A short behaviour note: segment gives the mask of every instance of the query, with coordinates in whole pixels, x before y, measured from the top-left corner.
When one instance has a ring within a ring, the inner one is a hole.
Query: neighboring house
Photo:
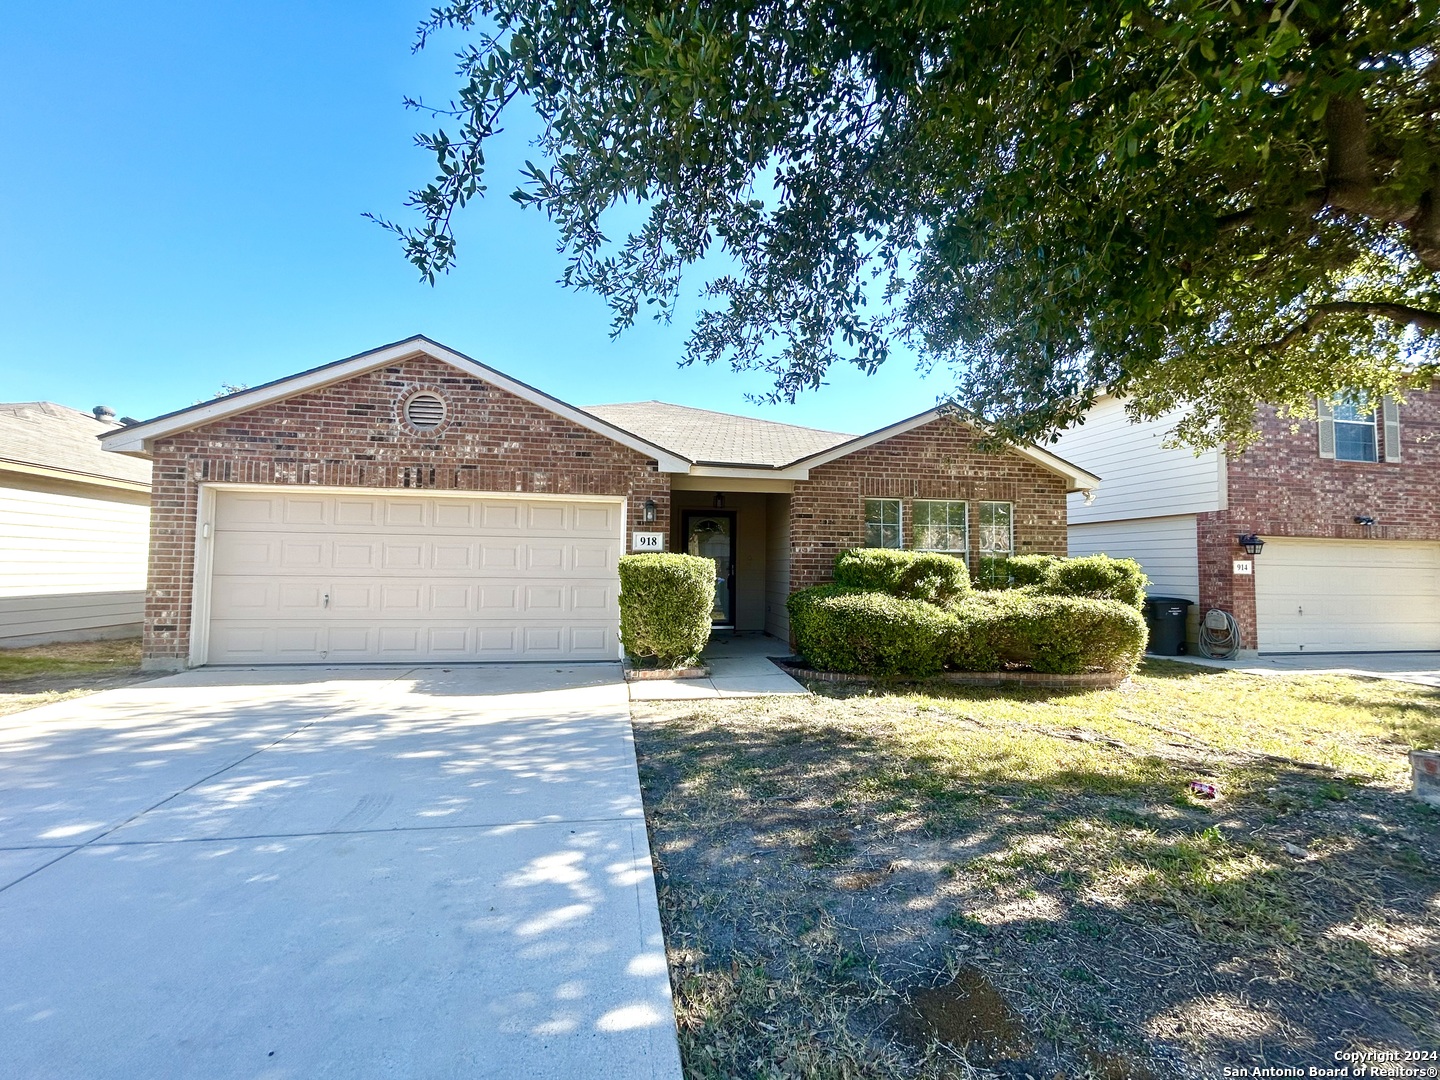
[[[150,464],[103,452],[97,437],[115,428],[113,413],[100,407],[91,415],[49,402],[0,404],[0,648],[64,641],[139,635],[142,620],[149,528]]]
[[[1117,399],[1102,398],[1082,425],[1065,432],[1054,449],[1106,478],[1104,489],[1089,503],[1073,498],[1069,509],[1069,553],[1136,557],[1152,580],[1152,593],[1192,599],[1191,641],[1202,612],[1216,607],[1236,616],[1245,649],[1267,652],[1440,650],[1440,391],[1411,392],[1402,404],[1387,398],[1377,410],[1353,400],[1321,403],[1317,420],[1296,424],[1266,407],[1256,417],[1260,438],[1242,453],[1167,449],[1161,444],[1173,419],[1131,424]],[[1239,545],[1240,536],[1255,536],[1264,541],[1262,553],[1251,557]]]
[[[859,437],[650,402],[579,409],[424,338],[417,337],[111,433],[105,449],[154,458],[154,508],[144,655],[152,669],[209,663],[616,659],[618,655],[617,557],[628,550],[688,550],[714,558],[721,572],[716,623],[788,637],[785,601],[790,591],[828,578],[836,552],[856,545],[929,546],[976,558],[982,540],[995,551],[1064,552],[1066,492],[1094,488],[1098,478],[1037,447],[983,454],[973,428],[932,411]]]

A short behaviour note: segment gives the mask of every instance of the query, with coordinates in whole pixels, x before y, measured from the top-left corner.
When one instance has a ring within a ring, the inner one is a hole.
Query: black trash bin
[[[1185,598],[1153,596],[1146,599],[1147,622],[1150,630],[1149,652],[1162,655],[1181,655],[1186,653],[1186,625],[1191,601]]]

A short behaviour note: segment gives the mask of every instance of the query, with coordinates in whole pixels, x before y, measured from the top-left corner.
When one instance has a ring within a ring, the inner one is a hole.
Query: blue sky
[[[256,384],[420,332],[576,404],[653,398],[843,431],[862,432],[927,408],[945,388],[942,377],[922,379],[904,358],[868,378],[847,367],[794,406],[753,406],[744,396],[767,389],[763,374],[676,367],[687,326],[640,325],[611,342],[608,308],[594,295],[569,292],[555,283],[564,264],[548,221],[507,198],[528,147],[529,116],[518,112],[489,156],[491,192],[460,221],[460,269],[433,288],[420,283],[391,237],[360,217],[367,210],[398,217],[406,190],[429,180],[429,157],[410,143],[423,118],[402,109],[402,94],[444,99],[453,90],[452,59],[443,42],[416,56],[408,48],[425,3],[320,2],[108,5],[60,2],[7,6],[0,25],[0,401],[46,399],[85,409],[102,402],[142,419],[213,396],[222,383]]]

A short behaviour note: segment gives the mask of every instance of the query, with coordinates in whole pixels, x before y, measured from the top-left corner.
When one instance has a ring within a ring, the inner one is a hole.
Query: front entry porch
[[[788,490],[773,490],[781,484],[771,481],[766,490],[672,489],[671,533],[668,550],[711,558],[717,566],[717,590],[714,623],[716,629],[742,634],[765,633],[778,640],[782,648],[770,655],[788,654],[789,626],[785,603],[790,591],[790,495]]]

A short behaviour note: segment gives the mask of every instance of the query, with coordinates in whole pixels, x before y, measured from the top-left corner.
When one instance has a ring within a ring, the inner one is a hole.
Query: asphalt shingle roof
[[[116,425],[104,422],[92,415],[50,402],[0,403],[0,463],[9,462],[66,471],[84,475],[150,484],[151,468],[149,461],[103,450],[97,436],[114,429]]]
[[[583,410],[608,423],[693,462],[778,467],[824,451],[851,440],[854,436],[845,434],[653,401],[588,406]]]

